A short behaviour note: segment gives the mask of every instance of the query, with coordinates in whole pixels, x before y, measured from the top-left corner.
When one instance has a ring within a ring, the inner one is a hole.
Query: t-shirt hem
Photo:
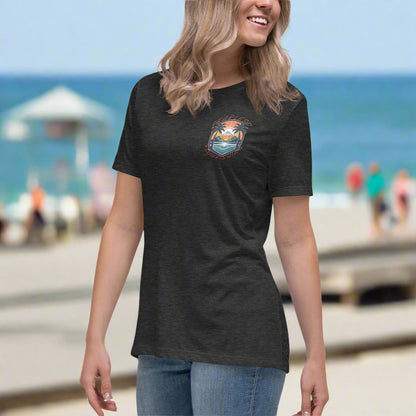
[[[290,196],[307,195],[312,196],[313,192],[312,188],[303,186],[293,186],[289,187],[282,187],[273,191],[270,191],[270,195],[273,196]]]
[[[154,348],[150,346],[134,344],[131,350],[131,355],[136,358],[140,355],[154,355],[162,357],[181,360],[203,362],[215,364],[219,364],[239,366],[271,367],[279,369],[289,374],[289,365],[288,363],[276,361],[276,358],[268,358],[251,356],[244,356],[210,353],[205,353],[197,351],[176,349]]]
[[[139,178],[141,177],[141,174],[132,168],[125,165],[121,164],[117,162],[114,162],[112,166],[112,169],[128,174]]]

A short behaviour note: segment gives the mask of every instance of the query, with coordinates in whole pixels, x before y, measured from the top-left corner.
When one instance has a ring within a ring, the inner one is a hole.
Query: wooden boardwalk
[[[319,259],[322,295],[339,295],[341,303],[354,305],[358,304],[361,295],[366,291],[377,288],[395,286],[402,287],[406,297],[413,299],[416,298],[416,240],[411,239],[402,241],[386,241],[358,244],[352,247],[348,247],[326,250],[319,252]],[[268,255],[270,266],[274,275],[283,277],[283,269],[275,249],[271,246]],[[280,292],[285,295],[289,293],[286,279],[280,277],[276,282]]]

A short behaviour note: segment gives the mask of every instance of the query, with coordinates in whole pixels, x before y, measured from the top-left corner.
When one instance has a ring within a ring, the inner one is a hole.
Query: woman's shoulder
[[[162,78],[162,76],[160,72],[156,71],[155,72],[151,72],[153,73],[146,74],[139,79],[138,82],[139,83],[143,85],[148,85],[159,84],[159,83]]]
[[[141,77],[137,80],[133,86],[133,91],[141,90],[145,91],[149,89],[158,88],[159,88],[160,82],[160,81],[162,77],[158,71],[152,73],[146,74]]]
[[[305,95],[303,93],[297,86],[290,82],[287,82],[287,89],[292,93],[298,93],[298,97],[292,97],[291,99],[287,98],[282,101],[282,120],[284,120],[295,117],[300,118],[304,118],[307,113],[307,104]]]
[[[288,81],[287,83],[288,89],[292,92],[297,92],[299,93],[299,97],[298,102],[305,100],[306,102],[306,97],[302,91],[296,86],[292,83]]]

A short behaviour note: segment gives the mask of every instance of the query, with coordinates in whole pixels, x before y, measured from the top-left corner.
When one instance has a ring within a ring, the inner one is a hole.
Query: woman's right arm
[[[82,371],[80,377],[80,381],[86,392],[89,402],[98,415],[103,416],[102,408],[109,410],[117,410],[114,401],[104,401],[106,392],[111,394],[110,370],[111,366],[109,356],[105,348],[105,335],[113,312],[125,282],[142,235],[144,224],[142,189],[141,179],[118,171],[114,198],[111,210],[104,224],[97,260],[93,287],[89,322],[85,338],[86,346]],[[101,388],[96,386],[96,375],[101,377]]]

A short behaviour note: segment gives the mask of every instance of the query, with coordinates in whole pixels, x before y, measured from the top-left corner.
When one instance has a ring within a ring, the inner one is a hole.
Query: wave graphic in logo
[[[253,124],[245,118],[232,115],[230,115],[214,122],[212,128],[210,138],[206,146],[206,150],[209,155],[213,157],[220,158],[232,157],[235,154],[241,150],[246,131]]]

